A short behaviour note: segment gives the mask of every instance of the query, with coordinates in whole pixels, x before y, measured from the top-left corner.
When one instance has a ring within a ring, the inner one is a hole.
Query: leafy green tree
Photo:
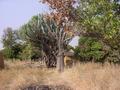
[[[78,48],[77,46],[74,50],[75,52],[75,56],[81,61],[86,62],[91,61],[98,62],[102,62],[101,59],[103,57],[104,53],[102,50],[103,47],[102,46],[100,42],[99,42],[95,39],[88,37],[82,37],[79,39],[79,43]]]
[[[118,8],[118,3],[114,2],[110,2],[110,0],[99,0],[101,1],[95,0],[79,0],[80,4],[79,2],[78,11],[79,21],[78,21],[81,31],[80,29],[81,35],[90,37],[95,38],[100,41],[103,46],[104,46],[104,47],[106,51],[106,45],[108,49],[109,48],[107,52],[110,56],[111,55],[115,53],[111,51],[113,51],[120,52],[120,42],[119,44],[120,38],[120,14],[116,14],[116,8]],[[120,54],[119,52],[117,58],[120,56]],[[118,59],[119,60],[120,62],[120,59]]]
[[[117,8],[116,3],[112,3],[111,1],[111,3],[107,0],[100,0],[99,2],[96,0],[80,0],[80,4],[78,9],[79,13],[79,22],[81,26],[84,30],[84,32],[88,35],[90,35],[99,39],[105,42],[110,45],[111,45],[111,47],[115,46],[116,43],[120,43],[118,42],[119,36],[120,20],[119,15],[116,15],[114,12],[114,8]]]
[[[4,30],[4,34],[2,40],[2,44],[3,42],[4,47],[9,47],[9,48],[13,46],[16,42],[16,38],[17,38],[14,31],[13,32],[12,28],[9,27]]]
[[[2,41],[4,48],[3,52],[6,58],[12,59],[15,58],[15,59],[19,57],[19,52],[21,52],[21,46],[18,42],[18,37],[16,31],[13,31],[12,28],[7,28],[6,30],[5,28],[4,34],[2,40]]]

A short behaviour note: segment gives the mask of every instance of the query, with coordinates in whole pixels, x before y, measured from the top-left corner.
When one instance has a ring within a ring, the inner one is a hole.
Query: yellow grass
[[[54,69],[38,68],[34,67],[27,67],[29,66],[25,64],[29,62],[16,62],[10,63],[12,62],[8,62],[6,63],[7,68],[4,70],[0,71],[0,90],[19,90],[19,88],[24,87],[35,84],[39,85],[43,84],[48,85],[65,85],[70,87],[74,89],[75,90],[120,90],[120,67],[118,66],[111,65],[107,64],[103,67],[99,64],[90,63],[84,64],[79,64],[74,67],[70,69],[65,69],[65,71],[64,72],[60,74]]]

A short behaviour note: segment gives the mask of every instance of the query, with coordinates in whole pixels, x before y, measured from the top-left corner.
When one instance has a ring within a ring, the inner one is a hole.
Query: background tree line
[[[33,58],[34,57],[36,58],[40,56],[41,52],[40,54],[39,52],[36,48],[32,46],[30,42],[23,41],[21,37],[20,39],[19,31],[17,30],[13,30],[13,29],[9,27],[4,30],[4,33],[3,37],[2,42],[4,46],[4,49],[2,51],[4,55],[5,58],[7,59],[16,60],[14,59],[18,60],[16,59],[23,60],[29,60]]]

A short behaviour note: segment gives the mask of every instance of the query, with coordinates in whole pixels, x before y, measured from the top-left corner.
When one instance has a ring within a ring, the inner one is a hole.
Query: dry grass
[[[74,67],[70,69],[67,69],[62,73],[61,74],[57,73],[57,71],[53,69],[39,68],[33,68],[26,66],[25,66],[27,62],[12,62],[14,63],[7,62],[7,69],[0,71],[0,90],[19,90],[19,88],[24,87],[35,84],[41,85],[39,84],[50,85],[64,85],[69,86],[75,90],[120,90],[120,66],[115,66],[107,64],[103,67],[101,65],[97,64],[90,63],[86,64],[81,64],[77,65]]]

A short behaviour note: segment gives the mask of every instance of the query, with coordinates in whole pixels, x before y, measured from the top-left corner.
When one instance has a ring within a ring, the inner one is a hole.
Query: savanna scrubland
[[[5,29],[2,41],[4,49],[0,51],[3,55],[5,60],[4,59],[5,69],[0,70],[0,90],[26,90],[25,87],[29,90],[34,87],[39,87],[42,85],[46,88],[55,88],[49,90],[120,90],[120,76],[119,78],[120,72],[120,5],[118,0],[100,0],[98,3],[98,0],[41,0],[43,4],[47,4],[50,8],[50,13],[45,14],[41,14],[33,16],[29,21],[21,26],[18,30],[14,30],[9,27]],[[64,66],[64,59],[65,53],[73,51],[71,55],[69,54],[71,59],[76,63],[70,67]],[[70,41],[76,36],[79,36],[78,45],[79,46],[73,47],[69,45]],[[39,64],[39,60],[44,61],[44,65]]]

